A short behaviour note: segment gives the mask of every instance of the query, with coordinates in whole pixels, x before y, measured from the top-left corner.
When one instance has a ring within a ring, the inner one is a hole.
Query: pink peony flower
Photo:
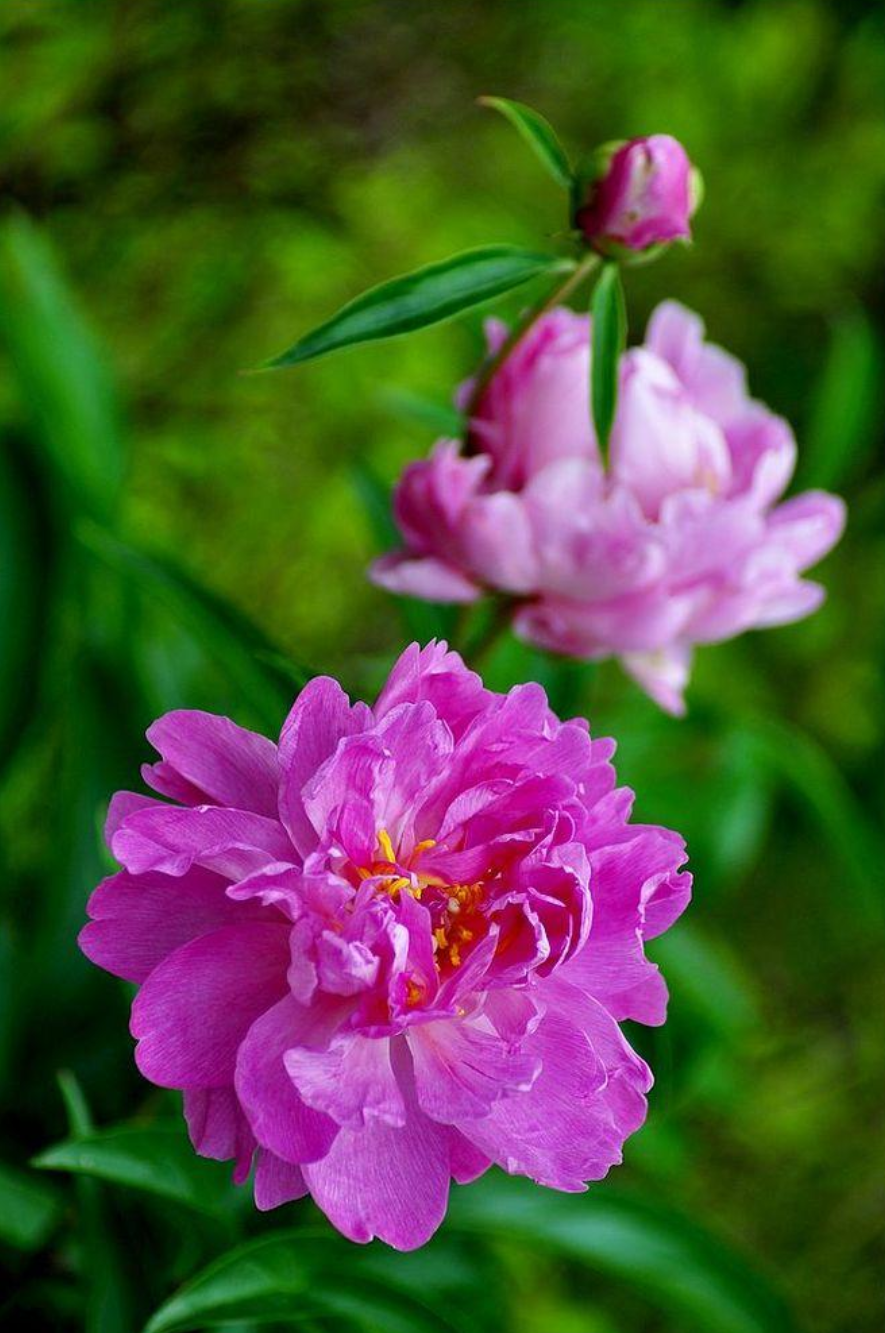
[[[721,349],[704,341],[701,319],[674,302],[665,302],[652,315],[645,344],[624,354],[608,469],[602,467],[587,404],[590,338],[587,318],[559,308],[537,322],[493,377],[471,421],[470,439],[479,452],[467,458],[457,440],[440,440],[430,457],[406,468],[395,494],[395,512],[406,546],[374,564],[371,576],[390,590],[438,601],[471,601],[490,588],[514,597],[514,629],[525,639],[554,651],[591,659],[614,655],[663,709],[680,714],[694,645],[726,639],[751,628],[788,623],[811,613],[822,602],[823,588],[799,577],[837,542],[844,524],[843,501],[822,492],[809,492],[777,505],[795,467],[795,441],[787,423],[747,396],[743,366]],[[492,347],[504,336],[499,325],[489,330]]]
[[[139,986],[131,1021],[140,1072],[159,1086],[182,1089],[192,1143],[202,1156],[235,1160],[235,1180],[245,1181],[254,1162],[254,1200],[265,1210],[309,1193],[337,1227],[356,1242],[378,1236],[401,1250],[422,1245],[444,1218],[450,1181],[470,1182],[494,1163],[553,1188],[578,1192],[620,1160],[623,1141],[643,1123],[652,1074],[623,1038],[618,1021],[664,1022],[667,988],[642,947],[679,917],[691,893],[683,841],[667,829],[629,824],[632,793],[615,787],[611,740],[591,740],[584,721],[559,722],[537,684],[495,695],[443,644],[409,648],[397,662],[374,708],[350,703],[334,679],[315,678],[298,697],[276,744],[209,713],[174,711],[147,732],[162,759],[142,770],[146,781],[168,801],[122,792],[111,801],[106,838],[124,868],[95,889],[80,944],[90,960]]]
[[[621,250],[640,251],[681,238],[690,238],[689,221],[696,204],[692,165],[682,145],[672,136],[660,134],[624,142],[612,153],[601,176],[591,183],[586,203],[577,211],[576,223],[589,243],[604,253]]]

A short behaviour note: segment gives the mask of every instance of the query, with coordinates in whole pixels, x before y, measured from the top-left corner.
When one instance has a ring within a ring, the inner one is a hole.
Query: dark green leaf
[[[14,627],[14,631],[0,634],[0,765],[14,749],[28,716],[39,671],[40,650],[42,641],[41,626],[45,612],[45,593],[42,572],[45,541],[41,541],[37,526],[33,491],[26,476],[4,444],[0,449],[0,625]]]
[[[75,304],[48,244],[25,216],[9,216],[0,227],[0,332],[44,452],[75,504],[96,516],[107,517],[114,511],[125,468],[116,390],[106,362]]]
[[[426,327],[499,295],[543,274],[567,271],[571,264],[555,257],[505,245],[493,245],[464,252],[386,282],[367,291],[337,312],[331,319],[298,340],[292,347],[265,365],[266,370],[290,366],[356,343],[389,337]]]
[[[37,1251],[48,1238],[58,1220],[60,1205],[57,1192],[44,1181],[0,1163],[0,1242],[24,1251]]]
[[[427,1278],[426,1265],[417,1280],[409,1281],[409,1256],[402,1256],[402,1263],[377,1269],[370,1254],[352,1249],[333,1237],[317,1237],[303,1231],[278,1232],[225,1253],[165,1303],[150,1320],[145,1333],[167,1333],[205,1328],[241,1318],[259,1324],[284,1322],[300,1329],[316,1318],[349,1318],[357,1327],[394,1333],[439,1333],[454,1326],[432,1308],[435,1286]],[[341,1272],[346,1265],[347,1281],[342,1283]]]
[[[83,1175],[150,1193],[204,1213],[223,1217],[228,1215],[236,1199],[227,1168],[196,1156],[182,1131],[177,1126],[126,1126],[96,1131],[59,1144],[39,1154],[33,1164],[39,1168]]]
[[[829,489],[835,487],[862,464],[876,438],[882,403],[883,353],[878,334],[863,309],[859,307],[835,321],[823,373],[819,376],[800,459],[802,485]]]
[[[215,665],[224,670],[268,729],[278,728],[295,692],[304,686],[313,673],[293,663],[244,616],[222,598],[209,591],[168,559],[147,554],[125,544],[94,524],[83,523],[77,532],[84,545],[104,562],[132,581],[135,587],[161,603],[192,630],[198,630],[200,641]]]
[[[106,1198],[96,1181],[80,1177],[76,1182],[79,1217],[77,1231],[81,1277],[86,1289],[84,1333],[127,1333],[133,1326],[133,1295],[122,1250]],[[79,1138],[90,1131],[92,1123],[91,1112],[80,1085],[72,1073],[64,1070],[59,1076],[59,1084],[67,1112],[70,1131]]]
[[[687,1325],[707,1333],[787,1333],[796,1327],[787,1308],[765,1279],[749,1267],[742,1258],[712,1236],[669,1209],[646,1200],[618,1194],[598,1184],[584,1197],[555,1193],[523,1180],[494,1175],[456,1194],[450,1210],[449,1226],[488,1238],[519,1240],[532,1250],[546,1250],[625,1282],[671,1314],[680,1329]]]
[[[567,156],[550,124],[542,115],[523,103],[510,99],[493,96],[484,96],[478,99],[481,105],[497,110],[508,119],[528,144],[556,182],[568,191],[572,186],[573,172]]]
[[[624,297],[619,269],[616,263],[605,263],[594,288],[592,298],[592,335],[591,394],[592,414],[600,449],[605,458],[617,406],[619,365],[626,339],[626,315]]]
[[[691,923],[681,922],[673,929],[649,944],[648,949],[653,960],[661,966],[675,1004],[687,1004],[706,1027],[723,1036],[734,1035],[747,1030],[757,1022],[759,1010],[758,998],[751,979],[745,972],[736,956],[724,941],[706,937]]]
[[[885,846],[878,830],[871,822],[840,771],[826,752],[814,739],[790,724],[766,719],[747,719],[742,726],[745,741],[760,768],[778,779],[788,790],[792,789],[809,808],[828,843],[834,860],[844,871],[843,888],[850,890],[858,915],[869,924],[881,930],[885,924],[885,897],[882,890],[881,866],[885,857]]]

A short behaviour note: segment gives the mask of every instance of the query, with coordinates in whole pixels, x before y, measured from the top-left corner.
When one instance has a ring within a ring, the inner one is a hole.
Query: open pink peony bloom
[[[444,1218],[450,1181],[472,1181],[493,1162],[556,1189],[578,1192],[620,1160],[623,1141],[643,1123],[651,1074],[617,1027],[622,1018],[658,1025],[665,1018],[666,988],[642,946],[678,918],[690,895],[683,841],[667,829],[629,824],[632,793],[615,787],[611,740],[591,740],[584,721],[559,722],[537,684],[494,694],[443,644],[409,648],[398,661],[374,708],[350,702],[334,679],[316,678],[301,692],[276,743],[200,711],[168,713],[148,730],[162,760],[144,769],[145,780],[168,801],[122,792],[111,803],[106,836],[123,869],[95,889],[80,943],[93,962],[140,986],[131,1019],[139,1070],[159,1086],[182,1089],[191,1139],[200,1155],[235,1160],[235,1180],[244,1181],[254,1163],[255,1203],[264,1210],[309,1193],[338,1229],[359,1242],[377,1235],[400,1250],[422,1245]]]
[[[587,318],[559,308],[537,322],[495,374],[471,422],[470,438],[478,452],[468,458],[457,441],[441,440],[428,459],[407,467],[396,490],[395,512],[406,546],[373,566],[373,579],[391,590],[439,601],[471,601],[488,588],[513,596],[516,633],[542,647],[591,660],[614,654],[662,708],[681,713],[693,645],[726,639],[750,628],[786,623],[807,615],[822,602],[823,589],[799,577],[835,544],[845,521],[841,499],[812,491],[777,505],[795,467],[795,441],[787,423],[747,395],[743,366],[721,349],[704,341],[701,319],[674,302],[665,302],[653,314],[644,344],[624,354],[608,470],[602,467],[588,408],[590,336]],[[504,334],[493,324],[489,338],[494,348]]]
[[[602,175],[591,184],[587,201],[577,212],[576,222],[590,244],[603,251],[623,249],[638,251],[690,236],[689,222],[695,206],[692,166],[683,146],[671,135],[660,134],[630,140],[618,146],[612,154]]]

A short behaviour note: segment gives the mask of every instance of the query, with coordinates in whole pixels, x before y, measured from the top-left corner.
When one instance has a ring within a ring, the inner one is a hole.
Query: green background
[[[87,969],[73,945],[89,886],[104,872],[97,831],[108,791],[135,782],[145,724],[167,706],[209,706],[272,730],[300,677],[286,662],[334,672],[369,696],[407,635],[446,626],[443,614],[398,604],[364,580],[378,545],[384,483],[433,440],[408,394],[444,403],[478,358],[482,314],[278,374],[243,375],[368,285],[465,247],[497,241],[543,248],[564,226],[562,199],[506,123],[474,104],[482,92],[521,98],[543,111],[577,152],[609,139],[666,130],[682,139],[706,178],[694,243],[626,276],[631,339],[664,295],[701,311],[711,335],[747,361],[753,392],[792,420],[801,444],[797,484],[833,487],[849,498],[849,529],[820,572],[830,598],[811,621],[700,652],[686,723],[665,719],[608,664],[594,677],[504,643],[488,667],[494,685],[540,675],[561,707],[588,711],[594,731],[619,738],[619,773],[638,790],[638,814],[686,832],[697,878],[690,919],[657,948],[672,985],[671,1020],[662,1032],[632,1034],[657,1068],[650,1118],[611,1185],[695,1223],[697,1254],[716,1236],[786,1296],[801,1329],[878,1333],[884,1320],[885,1106],[883,843],[885,480],[881,467],[885,217],[885,20],[881,4],[718,0],[367,0],[6,0],[0,9],[0,432],[0,1074],[5,1112],[0,1143],[0,1213],[35,1219],[0,1227],[0,1254],[13,1291],[0,1318],[42,1328],[134,1329],[185,1278],[241,1235],[319,1220],[308,1204],[184,1228],[179,1201],[26,1170],[27,1159],[69,1132],[55,1072],[72,1068],[98,1123],[164,1121],[174,1102],[140,1084],[131,1069],[123,987]],[[628,1243],[621,1267],[553,1243],[554,1214],[537,1224],[548,1245],[483,1224],[480,1248],[503,1282],[502,1306],[479,1327],[595,1333],[787,1327],[734,1320],[704,1304],[703,1279],[666,1258],[672,1282],[650,1281]],[[606,1185],[551,1203],[560,1227],[621,1197]],[[458,1305],[462,1255],[439,1251]],[[317,1313],[287,1327],[350,1327]],[[530,288],[500,306],[516,312]]]

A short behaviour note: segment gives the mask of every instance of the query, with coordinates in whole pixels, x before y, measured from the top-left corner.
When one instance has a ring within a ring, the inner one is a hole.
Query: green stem
[[[471,442],[470,422],[477,413],[489,384],[497,372],[535,323],[559,303],[571,295],[589,276],[601,261],[598,255],[589,252],[542,300],[529,309],[513,328],[496,353],[489,358],[478,374],[470,399],[465,410],[467,429],[464,452],[468,455],[475,451]]]
[[[465,642],[462,655],[468,666],[475,670],[479,669],[510,624],[517,599],[504,595],[496,600],[486,623],[482,625],[476,633]]]

